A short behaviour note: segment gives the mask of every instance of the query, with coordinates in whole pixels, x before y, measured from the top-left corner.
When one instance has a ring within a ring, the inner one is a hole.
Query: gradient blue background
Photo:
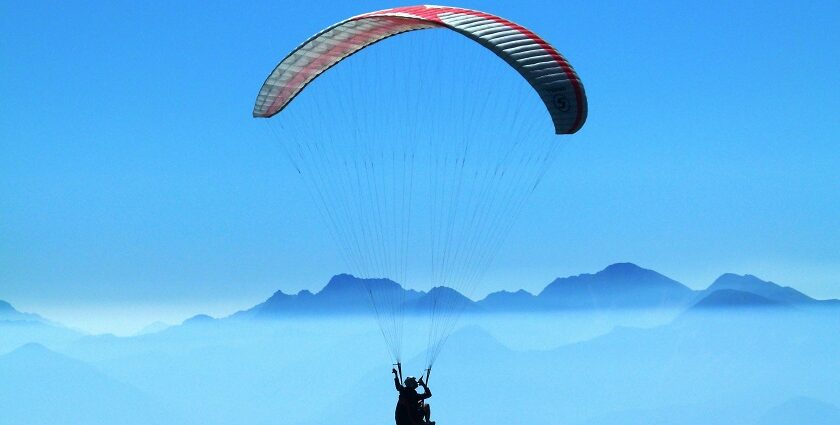
[[[317,289],[344,267],[295,173],[265,128],[249,116],[257,89],[276,62],[312,33],[347,16],[395,5],[389,2],[274,2],[189,2],[3,2],[0,11],[0,299],[74,324],[117,323],[134,314],[149,322],[151,316],[172,320],[199,312],[225,314],[258,302],[275,290]],[[840,55],[840,4],[834,1],[797,3],[785,2],[464,2],[458,6],[483,9],[526,25],[550,41],[569,58],[585,82],[591,110],[586,126],[562,153],[493,266],[482,292],[520,287],[537,292],[556,276],[595,271],[612,262],[629,261],[660,271],[695,288],[705,287],[722,272],[748,273],[793,286],[817,298],[840,297]]]

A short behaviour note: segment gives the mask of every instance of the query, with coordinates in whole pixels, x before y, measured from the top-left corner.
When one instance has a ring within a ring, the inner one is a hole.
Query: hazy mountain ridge
[[[0,321],[22,321],[31,322],[46,323],[47,321],[39,315],[32,313],[26,313],[18,311],[8,302],[0,300]]]
[[[94,366],[53,351],[37,343],[28,343],[0,357],[0,378],[11,385],[0,385],[0,410],[8,423],[44,424],[71,423],[109,423],[142,424],[151,419],[160,424],[179,423],[168,411],[152,398],[128,384],[115,380],[99,371]]]
[[[280,313],[286,314],[313,315],[348,314],[369,314],[371,307],[371,297],[385,298],[390,297],[397,298],[405,302],[411,302],[423,297],[425,293],[412,290],[407,290],[397,283],[389,279],[360,279],[348,274],[340,274],[332,277],[325,287],[320,291],[314,294],[308,290],[302,290],[295,294],[287,294],[279,290],[264,302],[244,311],[238,312],[232,316],[240,318],[271,318]]]
[[[744,275],[739,275],[727,273],[722,275],[712,283],[706,292],[712,292],[725,289],[737,290],[752,293],[773,301],[794,304],[805,304],[814,302],[814,299],[790,287],[784,287],[771,281],[764,281],[750,274]]]
[[[605,310],[581,309],[538,317],[523,315],[521,322],[501,329],[512,315],[471,315],[478,326],[468,324],[456,330],[432,376],[435,416],[450,423],[552,423],[559,418],[571,425],[666,423],[702,425],[712,416],[722,424],[752,424],[772,408],[769,418],[784,416],[792,421],[767,423],[811,423],[809,413],[814,404],[829,415],[840,402],[835,388],[838,314],[830,310],[794,308],[733,310],[693,308],[675,320],[649,328],[616,323],[609,331],[572,343],[560,343],[544,349],[526,349],[498,338],[506,333],[537,334],[544,340],[558,337],[541,329],[569,326],[606,319]],[[136,423],[198,423],[214,425],[237,423],[389,423],[393,418],[394,393],[388,356],[382,352],[381,338],[370,320],[332,315],[314,320],[301,316],[288,321],[217,320],[201,314],[186,323],[154,334],[132,337],[88,336],[69,344],[25,347],[12,356],[0,356],[0,381],[15,391],[0,392],[0,411],[11,412],[15,423],[127,423],[116,414],[136,415]],[[424,359],[423,342],[405,351],[405,372],[417,375]],[[30,413],[42,399],[56,400],[51,412]],[[528,303],[538,296],[521,291],[506,294]],[[408,319],[407,334],[413,336],[424,318]],[[725,298],[746,292],[724,289],[707,294]],[[819,401],[807,403],[794,398],[805,395]],[[649,314],[644,310],[621,310],[632,315]],[[333,286],[328,292],[336,296],[345,288]],[[493,406],[487,409],[475,409],[471,406]],[[311,301],[316,293],[303,296]]]
[[[0,354],[13,350],[27,343],[50,343],[71,341],[80,338],[83,334],[46,319],[37,314],[20,312],[13,307],[10,303],[0,300],[0,337]]]
[[[832,339],[838,316],[821,310],[806,311],[754,309],[744,313],[720,310],[705,313],[684,315],[672,323],[650,329],[619,327],[602,336],[548,350],[514,350],[500,345],[481,328],[464,328],[456,332],[447,351],[446,362],[436,368],[437,386],[442,394],[456,394],[445,416],[454,423],[522,423],[523,416],[532,415],[550,424],[562,417],[560,422],[592,425],[665,423],[706,424],[711,416],[721,424],[752,424],[770,408],[797,394],[813,394],[823,400],[828,411],[837,400],[833,377],[838,368],[832,354],[837,347],[836,339]],[[499,388],[528,388],[528,397],[514,397],[501,403],[497,409],[457,409],[460,405],[475,406],[497,398]],[[769,423],[835,423],[801,420],[814,417],[805,408],[783,404],[771,414],[777,415],[781,412],[796,420]],[[374,411],[377,407],[362,397],[346,399],[348,406]],[[370,384],[361,394],[377,393],[377,384]],[[809,368],[797,367],[803,358],[809,358]],[[508,408],[514,402],[516,409]]]
[[[616,263],[594,274],[586,274],[556,279],[543,290],[537,297],[550,308],[636,308],[682,306],[693,297],[694,291],[682,284],[652,270],[642,268],[632,263]]]
[[[555,279],[536,295],[524,290],[492,292],[480,300],[474,301],[455,290],[444,286],[434,288],[428,292],[408,289],[389,279],[380,278],[374,279],[358,278],[349,274],[336,275],[317,293],[302,289],[296,294],[288,294],[279,289],[264,302],[229,316],[236,319],[270,319],[288,316],[322,316],[355,314],[370,315],[372,299],[382,306],[383,299],[391,305],[401,305],[405,314],[427,314],[431,306],[439,309],[459,309],[468,314],[519,313],[576,310],[606,310],[664,308],[738,308],[799,306],[840,307],[840,300],[816,300],[788,286],[783,286],[751,275],[723,274],[704,290],[693,290],[681,283],[657,272],[631,263],[615,263],[596,273],[587,273]],[[36,314],[19,312],[8,302],[0,300],[0,326],[10,327],[16,322],[38,323],[53,327],[61,327]],[[207,315],[197,315],[182,323],[191,324],[215,320]]]
[[[400,305],[406,314],[426,313],[431,305],[462,309],[466,313],[505,313],[574,310],[600,310],[666,308],[737,308],[799,306],[840,306],[839,300],[816,300],[790,287],[784,287],[769,281],[764,281],[752,275],[723,274],[705,290],[693,290],[681,283],[657,272],[629,263],[615,263],[596,273],[557,278],[536,295],[523,290],[494,292],[475,302],[452,288],[437,287],[427,292],[404,289],[400,284],[388,279],[365,279],[346,274],[337,275],[320,291],[315,293],[305,290],[293,295],[278,291],[264,302],[233,316],[239,318],[276,318],[288,315],[317,315],[368,314],[371,309],[371,298],[378,301],[387,300],[389,305]]]
[[[782,308],[790,306],[788,304],[761,296],[751,292],[731,289],[720,289],[711,292],[691,307],[694,309],[742,308],[747,307],[761,308],[762,307]]]

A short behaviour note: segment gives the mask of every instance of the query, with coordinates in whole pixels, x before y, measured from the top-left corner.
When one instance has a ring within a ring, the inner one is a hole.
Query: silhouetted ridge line
[[[710,292],[727,289],[742,291],[752,293],[774,301],[795,304],[812,303],[818,300],[816,300],[792,288],[782,286],[770,281],[764,281],[752,275],[738,275],[731,273],[727,273],[720,276],[707,290]]]
[[[234,315],[238,317],[279,318],[294,315],[320,316],[371,313],[370,296],[403,300],[402,308],[406,314],[425,314],[431,308],[458,308],[469,314],[482,313],[511,313],[588,310],[608,310],[666,308],[687,309],[693,306],[700,308],[744,308],[789,305],[802,305],[831,307],[840,305],[838,300],[818,301],[792,288],[765,281],[751,275],[723,274],[706,290],[693,290],[679,282],[650,269],[646,269],[632,263],[625,262],[610,265],[600,271],[555,279],[537,295],[522,290],[493,292],[480,301],[474,301],[455,290],[444,286],[436,287],[427,292],[404,289],[399,283],[384,278],[362,279],[349,274],[337,274],[316,294],[304,289],[293,295],[277,291],[263,303]]]
[[[729,289],[721,289],[712,292],[693,306],[694,309],[712,309],[731,308],[736,307],[740,308],[749,307],[786,307],[785,303],[775,301],[753,293]]]
[[[616,263],[594,274],[586,274],[556,279],[537,296],[545,308],[550,309],[636,308],[667,307],[683,306],[693,298],[694,291],[682,284],[652,270],[645,269],[631,263]]]

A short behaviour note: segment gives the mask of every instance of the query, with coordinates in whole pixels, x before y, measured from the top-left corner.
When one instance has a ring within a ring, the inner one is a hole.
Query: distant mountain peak
[[[672,285],[684,286],[683,285],[655,271],[643,268],[633,263],[626,262],[612,264],[600,271],[593,274],[587,273],[557,279],[546,287],[547,290],[553,285],[589,285],[593,284],[604,285],[631,285],[635,286],[658,285],[665,283]]]
[[[53,359],[63,358],[62,355],[51,350],[40,343],[32,342],[20,346],[8,353],[0,357],[6,359],[18,359],[29,362],[34,360]]]
[[[533,294],[523,289],[520,289],[516,291],[512,291],[504,290],[498,291],[488,294],[486,298],[495,297],[533,297]]]
[[[288,294],[278,291],[265,301],[249,309],[235,314],[238,317],[277,318],[293,315],[313,315],[358,314],[370,312],[371,306],[371,299],[386,300],[393,303],[397,300],[408,302],[424,295],[424,293],[405,289],[399,284],[389,279],[383,278],[360,278],[353,275],[344,273],[333,276],[329,281],[320,291],[314,292],[304,289],[293,295]]]
[[[11,352],[26,353],[49,352],[50,350],[46,348],[46,347],[39,343],[33,342],[29,342],[19,347]]]
[[[340,287],[344,285],[355,283],[358,279],[353,274],[341,273],[343,274],[338,274],[331,277],[327,284],[323,289],[326,289],[332,287]]]
[[[698,309],[740,308],[747,307],[784,307],[785,304],[750,292],[727,289],[722,289],[712,292],[695,304],[693,308]]]
[[[598,273],[615,274],[625,274],[640,273],[651,272],[652,270],[645,269],[633,263],[629,262],[622,262],[609,265]]]
[[[9,313],[13,312],[17,312],[17,310],[9,303],[5,301],[1,300],[0,301],[0,312],[9,312]]]
[[[749,284],[765,286],[776,286],[780,287],[780,285],[770,281],[765,281],[751,274],[740,275],[735,273],[724,273],[713,282],[712,286],[719,285],[725,285],[734,283],[743,285],[745,284]]]
[[[448,309],[458,309],[467,308],[474,305],[473,301],[459,292],[451,288],[444,286],[437,286],[413,300],[406,302],[406,307],[409,311],[422,312],[427,311],[431,308],[440,311]]]
[[[748,274],[744,275],[740,275],[732,273],[725,273],[716,279],[709,287],[706,291],[711,292],[728,289],[752,293],[774,301],[793,304],[804,303],[812,303],[817,301],[792,288],[782,286],[770,281],[765,281],[753,275]]]
[[[49,322],[37,314],[29,313],[24,313],[17,310],[8,302],[0,300],[0,320],[24,321],[46,323]]]
[[[272,298],[274,296],[288,296],[291,294],[287,294],[285,293],[281,290],[277,290],[272,294]]]
[[[351,290],[365,289],[376,290],[402,290],[401,285],[389,279],[383,278],[362,278],[349,274],[340,274],[332,277],[325,287],[318,294],[341,293]]]
[[[443,286],[437,286],[432,288],[432,289],[428,291],[427,296],[454,296],[466,298],[466,296],[455,290],[449,287]]]
[[[479,301],[479,304],[488,309],[500,311],[527,311],[539,307],[535,305],[536,296],[523,289],[520,289],[515,292],[506,291],[504,290],[491,293],[486,296],[483,300]]]
[[[546,305],[552,308],[601,308],[608,307],[623,308],[660,307],[684,305],[693,296],[693,291],[684,285],[657,272],[644,268],[632,263],[615,263],[594,274],[584,274],[556,279],[545,288],[538,296]]]
[[[622,263],[615,263],[608,266],[594,275],[614,278],[637,279],[636,282],[645,282],[645,279],[662,279],[677,283],[679,283],[653,270],[644,268],[633,263],[626,262]]]
[[[203,324],[212,322],[216,319],[208,315],[204,314],[199,314],[185,320],[181,325],[194,324]]]

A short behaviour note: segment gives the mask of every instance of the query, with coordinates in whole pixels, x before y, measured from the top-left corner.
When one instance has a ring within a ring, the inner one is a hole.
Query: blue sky
[[[0,300],[69,320],[84,315],[97,319],[129,307],[167,318],[197,312],[225,313],[258,301],[275,290],[317,289],[343,266],[293,170],[265,130],[249,116],[257,89],[276,62],[313,32],[348,16],[396,4],[360,1],[343,4],[308,2],[223,3],[121,2],[78,3],[8,2],[0,18]],[[840,119],[839,3],[835,2],[565,2],[465,2],[458,6],[482,9],[527,25],[555,45],[572,62],[585,83],[591,111],[586,126],[562,152],[490,270],[484,291],[522,287],[536,292],[555,276],[595,271],[612,262],[629,261],[660,271],[693,287],[705,287],[722,272],[750,273],[798,288],[815,297],[840,297]]]

